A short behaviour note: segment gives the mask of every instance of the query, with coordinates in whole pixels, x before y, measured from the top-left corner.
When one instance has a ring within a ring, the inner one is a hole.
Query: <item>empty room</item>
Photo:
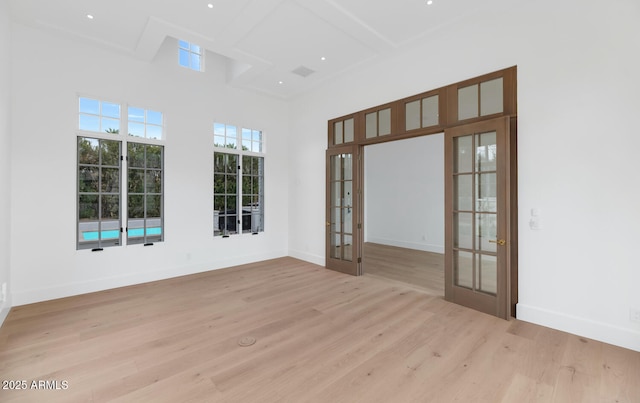
[[[0,402],[187,402],[640,402],[640,271],[634,251],[640,241],[636,156],[640,141],[634,121],[640,109],[640,5],[637,1],[403,0],[225,0],[149,1],[0,0]]]

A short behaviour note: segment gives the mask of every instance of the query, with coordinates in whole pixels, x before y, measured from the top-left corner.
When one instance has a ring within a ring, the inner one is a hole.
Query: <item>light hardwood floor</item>
[[[372,275],[405,283],[424,290],[435,295],[444,296],[444,255],[441,254],[366,242],[363,249],[363,270],[366,275]]]
[[[441,298],[412,288],[366,276],[351,277],[291,258],[273,260],[163,281],[13,308],[0,332],[0,380],[68,381],[68,390],[0,390],[0,401],[63,402],[119,401],[126,402],[585,402],[640,402],[640,353],[515,320],[506,321],[446,302]],[[249,347],[238,346],[238,339],[251,336],[257,341]]]

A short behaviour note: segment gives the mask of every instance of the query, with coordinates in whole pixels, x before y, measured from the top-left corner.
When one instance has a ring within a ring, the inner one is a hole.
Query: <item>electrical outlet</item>
[[[5,282],[6,283],[2,283],[1,288],[0,298],[0,302],[2,303],[6,302],[7,298],[7,283]]]
[[[638,323],[640,323],[640,309],[630,309],[630,321]]]

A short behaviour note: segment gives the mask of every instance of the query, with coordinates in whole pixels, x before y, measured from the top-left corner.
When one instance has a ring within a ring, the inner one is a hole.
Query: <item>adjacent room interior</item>
[[[364,159],[364,239],[363,270],[365,274],[378,276],[409,284],[440,296],[444,295],[444,134],[437,134],[365,146]]]

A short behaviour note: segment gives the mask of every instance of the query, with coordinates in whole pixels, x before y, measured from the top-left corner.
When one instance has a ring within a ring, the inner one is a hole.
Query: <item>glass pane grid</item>
[[[262,152],[263,144],[263,135],[261,131],[252,129],[242,128],[241,133],[241,146],[243,151]],[[216,133],[214,128],[214,141],[216,146],[220,146],[219,143],[228,143],[224,140],[220,141],[216,138],[221,138],[222,136]]]
[[[163,139],[163,114],[160,112],[130,106],[128,109],[128,135],[136,137],[159,140]]]
[[[365,115],[365,138],[371,138],[385,135],[389,135],[391,132],[391,108],[387,108],[379,111],[369,113]]]
[[[84,131],[97,132],[113,134],[118,134],[120,130],[120,105],[93,99],[80,97],[79,100],[79,110],[78,129]]]
[[[238,139],[238,132],[236,126],[219,123],[214,123],[214,146],[217,147],[224,148],[237,149]]]
[[[202,71],[202,60],[203,56],[202,49],[199,45],[193,44],[183,40],[178,40],[178,47],[179,65],[196,71]]]
[[[416,100],[405,104],[405,127],[407,131],[421,128],[425,128],[439,125],[439,95],[434,95],[432,96]]]
[[[242,197],[242,231],[245,233],[255,233],[263,231],[262,219],[264,212],[263,202],[264,198],[264,194],[263,157],[247,156],[243,156]]]
[[[215,152],[214,160],[214,236],[226,236],[241,233],[256,233],[264,231],[264,157],[223,153]],[[245,130],[243,136],[248,139],[251,135],[251,131]],[[240,167],[238,165],[240,158],[242,163]]]
[[[456,285],[474,291],[490,295],[497,295],[497,244],[489,241],[497,240],[497,199],[496,144],[496,132],[489,132],[457,137],[454,141],[454,163],[458,172],[453,174],[454,194],[454,280]]]
[[[330,241],[330,257],[336,259],[347,261],[352,261],[353,257],[352,211],[352,192],[353,188],[352,173],[352,154],[338,154],[330,157],[330,181],[329,185],[330,213],[329,233]]]
[[[504,111],[504,99],[503,90],[504,90],[503,77],[494,79],[464,87],[458,89],[458,120],[463,120],[501,113]]]
[[[128,167],[128,193],[127,244],[138,244],[162,241],[164,236],[163,221],[163,157],[164,147],[155,145],[138,143],[127,143]],[[142,119],[143,114],[138,113],[133,119]]]
[[[119,245],[120,241],[121,216],[120,211],[120,163],[121,145],[120,141],[78,137],[78,176],[77,183],[78,217],[77,226],[78,234],[77,249],[88,249]]]

